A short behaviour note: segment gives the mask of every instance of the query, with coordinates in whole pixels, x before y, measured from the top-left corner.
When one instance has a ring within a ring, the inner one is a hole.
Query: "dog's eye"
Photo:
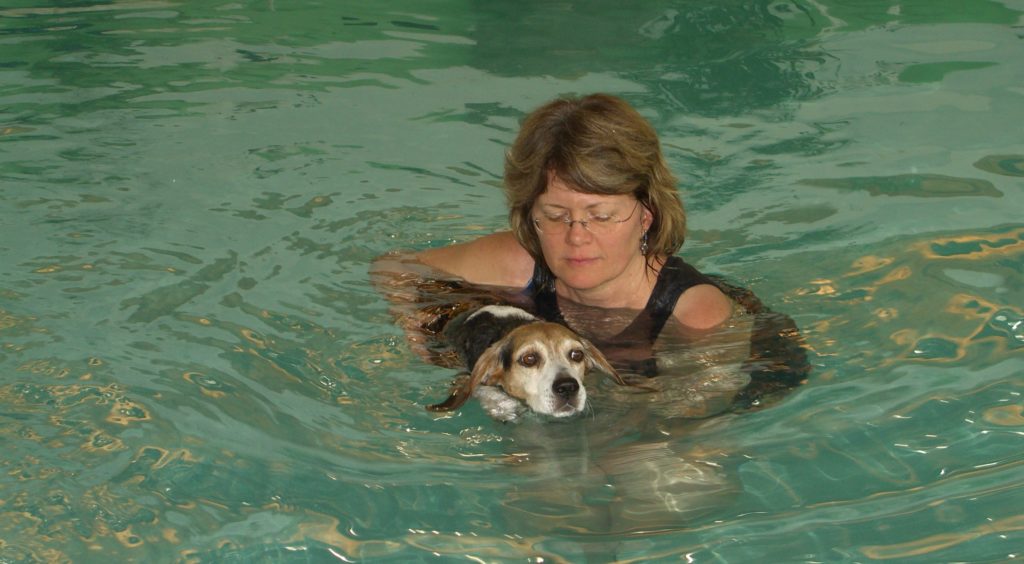
[[[581,362],[584,360],[585,356],[584,352],[579,349],[574,349],[569,352],[569,359],[574,362]]]
[[[530,352],[532,353],[527,353],[521,356],[519,360],[520,364],[527,367],[531,367],[535,366],[538,362],[538,354]]]

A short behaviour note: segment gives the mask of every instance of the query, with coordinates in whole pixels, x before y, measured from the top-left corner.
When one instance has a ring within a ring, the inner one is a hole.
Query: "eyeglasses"
[[[573,224],[578,223],[591,234],[600,235],[613,231],[617,226],[630,220],[636,211],[640,203],[638,199],[630,214],[625,219],[620,219],[614,214],[588,213],[586,220],[573,220],[569,214],[552,215],[542,214],[538,217],[533,217],[534,225],[539,233],[551,235],[562,235],[571,230]]]

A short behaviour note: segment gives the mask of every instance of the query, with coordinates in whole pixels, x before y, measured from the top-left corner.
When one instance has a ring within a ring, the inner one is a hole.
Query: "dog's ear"
[[[477,360],[473,368],[469,381],[469,391],[470,395],[479,385],[494,385],[502,381],[505,373],[510,368],[511,342],[510,337],[506,337],[494,343],[483,352]]]
[[[478,386],[483,385],[492,385],[502,379],[510,361],[510,343],[507,338],[494,343],[481,354],[474,365],[472,373],[468,375],[464,374],[457,378],[452,387],[449,397],[445,401],[427,407],[428,411],[441,412],[453,411],[459,408],[471,397]]]
[[[429,405],[425,409],[434,412],[446,412],[455,410],[462,406],[473,393],[469,386],[470,376],[468,373],[462,373],[454,381],[448,398],[440,403]]]
[[[622,385],[628,385],[617,371],[609,362],[603,354],[591,343],[585,339],[581,339],[586,357],[587,363],[587,367],[591,369],[596,368],[609,375],[614,379],[617,384]]]

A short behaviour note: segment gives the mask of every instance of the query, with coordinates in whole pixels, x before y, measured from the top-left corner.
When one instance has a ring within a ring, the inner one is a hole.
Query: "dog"
[[[587,395],[583,380],[590,370],[597,369],[611,376],[619,385],[628,385],[599,350],[588,341],[563,325],[542,321],[524,310],[513,306],[489,305],[459,315],[448,323],[443,332],[444,338],[457,352],[469,371],[454,383],[449,396],[445,401],[426,407],[432,412],[447,412],[457,410],[472,396],[476,397],[487,412],[498,421],[513,421],[528,409],[539,414],[562,418],[580,414],[586,407]]]

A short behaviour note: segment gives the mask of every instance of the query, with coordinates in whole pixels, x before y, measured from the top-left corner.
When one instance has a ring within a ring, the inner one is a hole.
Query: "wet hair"
[[[555,99],[537,108],[526,117],[516,139],[506,154],[504,173],[504,188],[509,209],[510,226],[518,240],[539,265],[546,266],[532,216],[534,203],[547,189],[549,174],[554,174],[573,189],[588,194],[615,195],[631,194],[652,213],[653,219],[648,231],[648,258],[674,255],[681,247],[685,238],[685,212],[676,187],[676,180],[666,165],[655,130],[634,108],[620,98],[605,94],[593,94],[584,97]]]

